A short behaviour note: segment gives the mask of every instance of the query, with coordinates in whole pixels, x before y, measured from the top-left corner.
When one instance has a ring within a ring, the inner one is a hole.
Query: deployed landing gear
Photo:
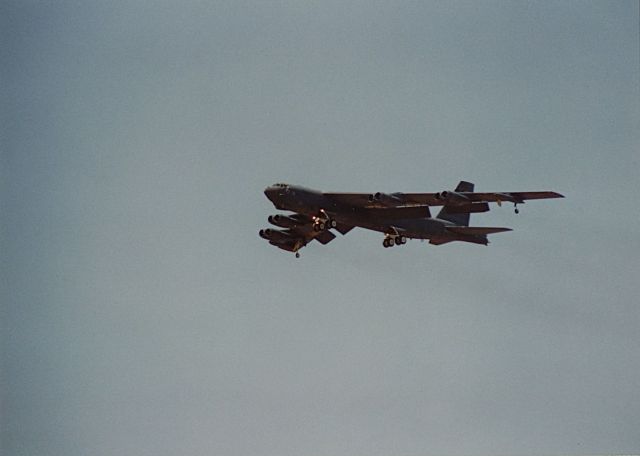
[[[318,232],[326,230],[337,227],[337,221],[329,217],[327,213],[322,209],[318,215],[313,217],[313,229]]]
[[[515,209],[514,210],[515,214],[519,214],[520,211],[519,210],[517,206],[517,203],[515,203],[514,206]]]
[[[397,246],[401,245],[406,244],[407,240],[407,239],[404,235],[387,234],[384,239],[383,242],[383,247],[387,248],[395,245]]]
[[[295,256],[296,258],[300,258],[300,253],[299,252],[295,252]]]

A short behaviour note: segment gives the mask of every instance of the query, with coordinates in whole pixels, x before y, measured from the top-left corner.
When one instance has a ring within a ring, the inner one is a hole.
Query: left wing
[[[389,194],[379,192],[371,194],[363,193],[327,193],[323,194],[335,202],[342,205],[367,208],[390,208],[406,206],[442,206],[446,205],[455,206],[469,206],[469,212],[481,212],[472,206],[476,203],[500,202],[510,202],[520,204],[527,200],[538,199],[563,198],[564,196],[556,192],[550,191],[522,192],[476,192],[454,191],[444,191],[437,193],[402,193],[398,192]]]
[[[522,203],[526,200],[560,198],[564,198],[564,195],[551,191],[537,191],[535,192],[506,192],[484,193],[472,193],[468,196],[474,201],[478,201],[495,202],[499,203],[504,201],[516,203]]]

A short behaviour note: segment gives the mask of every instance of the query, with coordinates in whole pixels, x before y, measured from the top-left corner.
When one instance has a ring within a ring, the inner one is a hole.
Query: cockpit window
[[[287,184],[281,183],[277,183],[273,185],[276,187],[283,188],[287,188],[288,186]]]

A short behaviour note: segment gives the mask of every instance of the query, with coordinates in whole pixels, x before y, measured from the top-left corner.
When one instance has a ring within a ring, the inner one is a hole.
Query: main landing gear
[[[323,210],[321,210],[318,216],[313,216],[313,230],[317,232],[327,230],[332,228],[336,228],[337,224],[337,221],[328,216],[328,214]]]
[[[383,247],[386,248],[406,244],[407,240],[406,236],[400,235],[395,235],[387,234],[384,239],[383,242]]]
[[[314,222],[313,226],[313,230],[317,232],[323,231],[332,228],[336,228],[337,224],[336,220],[331,219],[324,221],[319,219]]]

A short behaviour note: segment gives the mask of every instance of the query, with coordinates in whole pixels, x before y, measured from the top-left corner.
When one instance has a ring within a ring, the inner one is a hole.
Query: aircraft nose
[[[271,186],[268,186],[264,191],[265,196],[270,200],[273,202],[277,194],[277,189]]]

